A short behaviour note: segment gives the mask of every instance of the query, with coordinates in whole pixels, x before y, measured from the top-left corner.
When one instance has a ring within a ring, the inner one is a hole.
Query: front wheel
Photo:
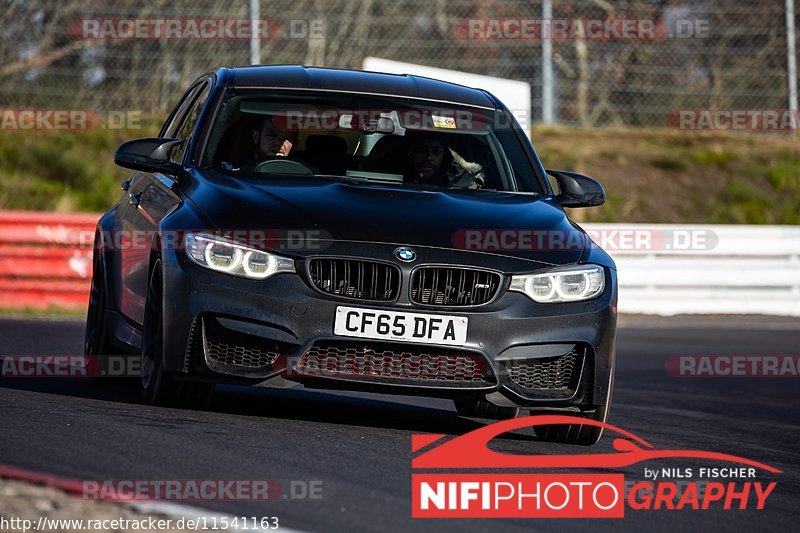
[[[595,426],[579,424],[560,424],[558,425],[547,425],[534,427],[535,434],[540,440],[549,442],[589,446],[596,444],[600,439],[603,433],[603,428]],[[581,416],[587,419],[602,422],[607,421],[611,403],[614,384],[614,375],[612,374],[609,385],[609,391],[605,403],[596,407],[594,412],[583,413]]]
[[[202,409],[208,405],[214,389],[214,384],[177,380],[163,369],[163,287],[161,266],[158,260],[151,272],[146,302],[142,338],[141,361],[141,389],[145,401],[152,405],[171,406]]]

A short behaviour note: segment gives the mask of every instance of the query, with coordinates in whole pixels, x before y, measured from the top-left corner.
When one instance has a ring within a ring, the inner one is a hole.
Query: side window
[[[176,138],[184,139],[184,141],[180,146],[173,149],[170,158],[173,162],[182,163],[191,137],[209,94],[209,84],[205,83],[194,98],[190,108],[181,121],[178,129],[172,136]]]
[[[185,116],[187,109],[195,99],[204,84],[197,84],[189,89],[174,108],[161,130],[160,137],[174,137],[183,116]]]

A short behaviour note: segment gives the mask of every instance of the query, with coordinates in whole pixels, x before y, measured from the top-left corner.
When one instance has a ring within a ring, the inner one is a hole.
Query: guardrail
[[[785,226],[658,225],[654,224],[584,224],[585,230],[614,257],[618,267],[620,287],[619,312],[664,315],[687,314],[755,314],[800,316],[800,227]],[[99,214],[66,215],[36,212],[0,211],[0,308],[46,309],[50,307],[78,309],[86,308],[92,271],[90,242]]]
[[[601,246],[609,252],[617,263],[620,287],[619,296],[619,312],[662,315],[691,314],[752,314],[800,316],[800,226],[680,225],[614,224],[585,224],[585,228]],[[627,236],[616,235],[612,232],[627,232]],[[637,247],[636,241],[644,241]]]
[[[91,237],[87,241],[85,237],[93,235],[95,224],[101,215],[89,214],[68,215],[51,213],[14,211],[0,211],[0,308],[44,310],[49,308],[86,309],[92,272],[92,260]]]

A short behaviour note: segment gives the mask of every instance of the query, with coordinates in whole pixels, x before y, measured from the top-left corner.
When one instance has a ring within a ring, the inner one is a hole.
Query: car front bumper
[[[300,268],[297,274],[279,274],[261,282],[210,271],[189,262],[181,252],[164,252],[165,311],[164,316],[165,369],[188,378],[227,382],[257,383],[280,377],[308,386],[456,398],[486,396],[492,401],[529,408],[578,408],[586,411],[606,402],[615,356],[616,302],[617,292],[616,271],[606,267],[606,289],[601,296],[591,301],[538,305],[523,294],[507,291],[489,304],[474,308],[433,308],[400,301],[389,303],[356,300],[324,294],[311,287]],[[360,340],[333,334],[334,318],[338,306],[464,316],[469,318],[467,344],[461,347],[404,344],[398,348],[408,348],[411,368],[419,369],[419,357],[437,358],[436,371],[443,371],[448,354],[474,359],[484,369],[484,379],[463,380],[461,362],[455,362],[455,380],[415,379],[420,373],[408,375],[375,372],[374,360],[363,365],[365,352],[384,341]],[[318,371],[308,364],[308,354],[322,345],[342,347],[328,361],[338,358],[350,372]],[[236,355],[235,359],[246,364],[228,365],[209,357],[210,349]],[[246,358],[269,352],[277,356],[267,365],[260,365]],[[365,349],[353,348],[354,342],[363,344]],[[560,381],[562,386],[556,388],[551,381]]]

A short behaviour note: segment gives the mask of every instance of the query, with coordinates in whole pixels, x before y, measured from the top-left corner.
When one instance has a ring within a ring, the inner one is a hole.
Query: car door
[[[127,193],[127,202],[123,201],[122,236],[129,243],[121,247],[119,309],[128,320],[140,327],[143,322],[146,295],[148,284],[152,238],[158,230],[160,221],[182,201],[176,190],[178,177],[171,174],[138,172],[132,176]],[[183,164],[187,148],[211,89],[211,80],[205,79],[192,86],[185,94],[160,133],[160,137],[185,139],[182,144],[172,150],[171,161]]]

